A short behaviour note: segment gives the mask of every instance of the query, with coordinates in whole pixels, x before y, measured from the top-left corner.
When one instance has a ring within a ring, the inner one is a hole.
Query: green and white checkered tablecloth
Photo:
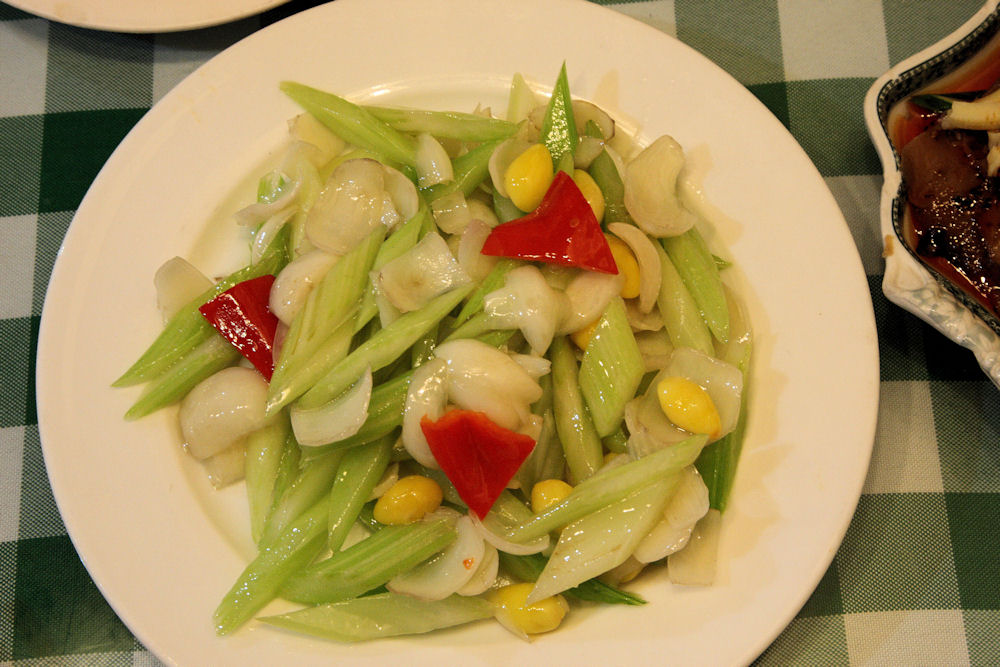
[[[885,300],[880,291],[882,269],[878,214],[880,168],[862,120],[862,98],[874,79],[891,66],[956,29],[979,8],[979,0],[654,0],[606,4],[687,42],[735,75],[783,121],[818,166],[846,216],[868,275],[880,337],[881,401],[874,454],[863,494],[845,540],[814,594],[778,640],[759,659],[759,664],[944,665],[999,665],[1000,649],[1000,392],[983,376],[972,355]],[[220,50],[267,24],[316,3],[294,2],[260,16],[209,29],[163,35],[126,35],[75,28],[37,18],[0,3],[0,664],[158,664],[113,613],[80,563],[54,505],[40,450],[34,394],[35,350],[43,297],[56,253],[81,197],[113,149],[146,110],[184,76]]]

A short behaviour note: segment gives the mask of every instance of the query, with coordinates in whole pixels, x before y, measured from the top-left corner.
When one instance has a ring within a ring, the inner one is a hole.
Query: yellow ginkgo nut
[[[591,175],[586,171],[579,169],[575,169],[573,175],[573,180],[590,206],[598,222],[602,221],[605,210],[605,201],[603,193]]]
[[[710,395],[698,384],[686,378],[678,376],[670,376],[661,380],[656,387],[659,403],[668,419],[680,428],[691,433],[705,434],[716,438],[721,428],[721,420],[717,409]]]
[[[504,184],[508,197],[518,209],[529,212],[535,209],[542,200],[554,177],[552,158],[547,147],[541,143],[532,145],[511,162],[504,174]]]
[[[619,272],[624,278],[620,294],[623,298],[634,298],[638,296],[640,291],[640,273],[638,263],[633,253],[627,244],[615,236],[606,235],[611,251]]]

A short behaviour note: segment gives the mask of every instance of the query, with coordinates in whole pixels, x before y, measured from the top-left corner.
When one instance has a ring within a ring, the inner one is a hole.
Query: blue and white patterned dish
[[[899,63],[876,81],[866,95],[864,112],[868,130],[882,163],[884,175],[880,212],[885,261],[883,291],[888,299],[929,323],[949,338],[973,351],[984,372],[1000,387],[1000,320],[947,278],[922,262],[903,238],[903,218],[906,202],[899,165],[899,156],[891,144],[889,133],[889,113],[896,103],[953,73],[988,48],[995,48],[1000,36],[1000,0],[990,0],[963,26],[936,44]]]

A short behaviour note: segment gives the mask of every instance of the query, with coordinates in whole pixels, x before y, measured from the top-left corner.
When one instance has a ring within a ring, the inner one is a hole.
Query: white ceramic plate
[[[288,0],[9,0],[8,4],[41,17],[75,26],[112,31],[142,33],[180,31],[216,25],[254,15],[286,2]]]
[[[55,496],[75,546],[104,595],[140,640],[162,659],[180,664],[326,664],[347,659],[376,665],[404,654],[407,664],[551,664],[617,662],[624,650],[637,663],[739,664],[749,662],[771,642],[803,604],[832,560],[858,500],[873,442],[878,386],[876,333],[866,280],[845,221],[819,175],[792,137],[749,92],[698,53],[649,27],[606,9],[576,0],[488,2],[338,0],[264,29],[207,63],[162,100],[130,133],[93,184],[68,233],[47,296],[39,341],[38,406],[44,453]],[[747,443],[723,531],[719,583],[707,588],[673,587],[659,571],[634,586],[650,603],[642,608],[595,607],[573,614],[558,632],[524,644],[492,622],[429,636],[345,646],[290,635],[253,623],[227,639],[213,636],[211,612],[251,556],[242,486],[214,493],[180,450],[173,413],[169,410],[132,424],[120,419],[138,392],[108,388],[154,336],[160,325],[150,281],[156,266],[174,254],[189,256],[208,273],[219,273],[237,260],[195,247],[208,228],[231,229],[227,215],[248,200],[251,180],[283,138],[285,121],[298,111],[276,88],[288,78],[363,99],[468,110],[478,102],[502,106],[513,72],[549,86],[566,60],[573,92],[603,105],[646,140],[669,132],[686,147],[722,243],[730,248],[739,268],[731,271],[747,299],[758,336]]]
[[[889,112],[895,103],[917,92],[947,92],[955,82],[955,71],[979,54],[990,53],[983,47],[995,48],[1000,30],[1000,17],[997,13],[998,0],[987,0],[983,7],[960,28],[937,43],[901,62],[875,81],[867,93],[864,106],[866,124],[883,166],[884,180],[881,195],[880,215],[882,236],[885,241],[885,268],[882,290],[890,300],[928,323],[953,341],[971,350],[985,373],[1000,388],[1000,321],[944,277],[930,270],[907,246],[900,233],[905,199],[901,189],[902,176],[895,151],[889,139]]]

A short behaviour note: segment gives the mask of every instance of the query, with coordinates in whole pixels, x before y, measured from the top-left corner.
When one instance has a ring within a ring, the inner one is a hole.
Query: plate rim
[[[91,29],[137,34],[177,32],[211,27],[250,17],[289,2],[285,0],[227,0],[223,11],[219,11],[217,0],[209,0],[197,3],[186,3],[180,11],[169,3],[165,3],[169,10],[165,16],[160,14],[165,4],[151,0],[148,11],[128,12],[115,11],[121,7],[121,3],[95,0],[6,0],[13,7],[30,14],[66,25]]]

